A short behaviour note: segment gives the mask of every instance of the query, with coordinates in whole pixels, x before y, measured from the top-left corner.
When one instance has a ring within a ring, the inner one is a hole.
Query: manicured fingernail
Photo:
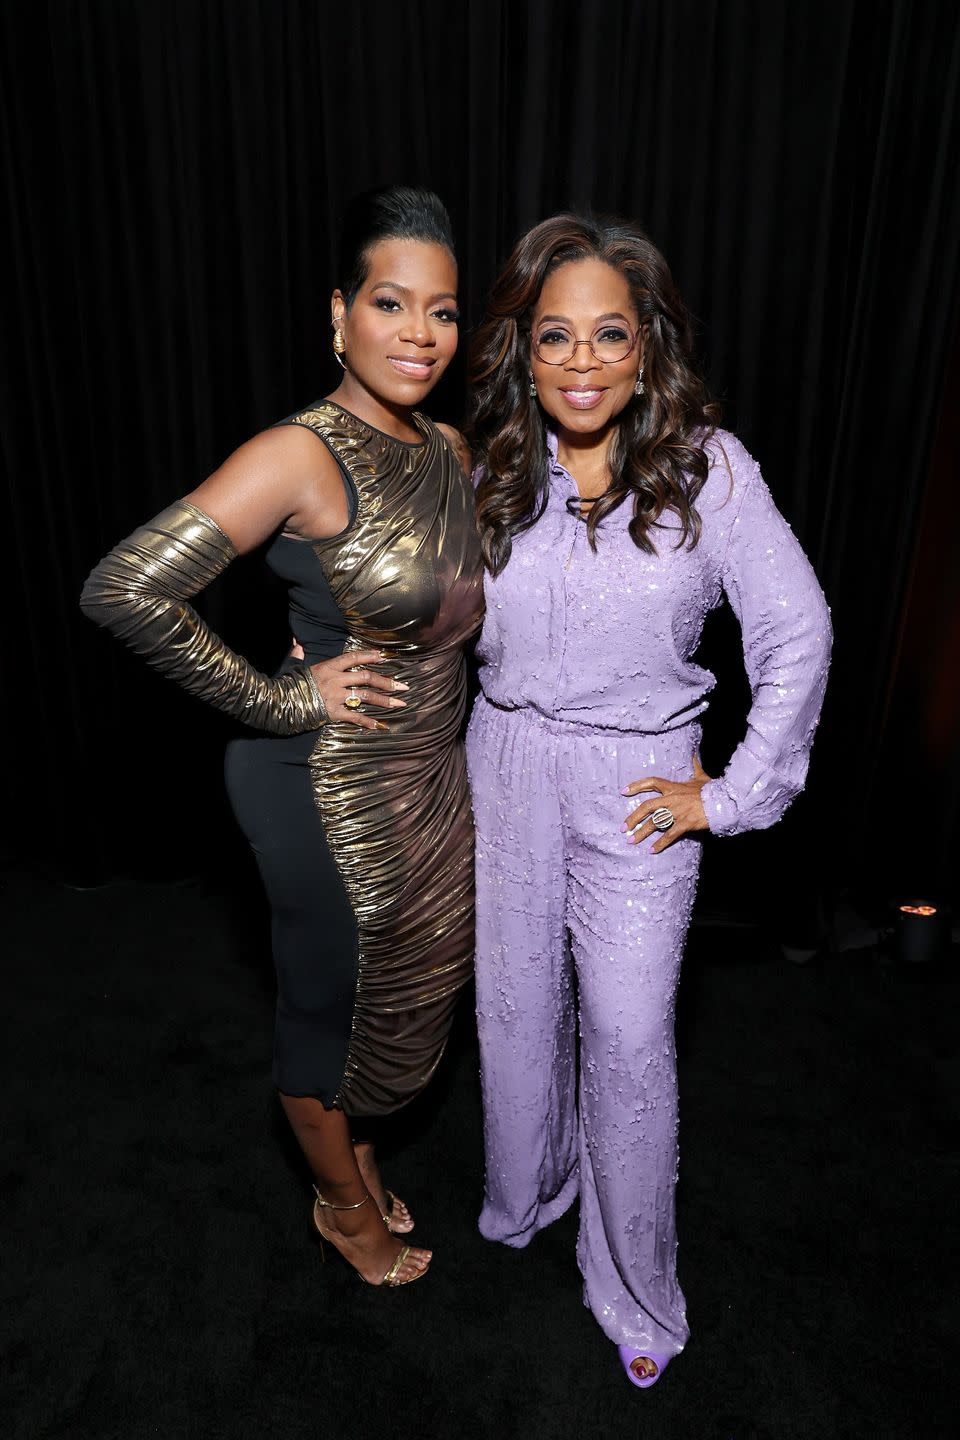
[[[630,787],[628,786],[624,788],[619,792],[623,795],[630,795]]]
[[[408,691],[411,687],[406,683],[398,680],[394,680],[393,685],[396,690]]]
[[[390,699],[388,702],[391,708],[406,708],[406,702],[399,699]]]
[[[620,827],[621,831],[625,832],[629,832],[630,826],[625,822]]]

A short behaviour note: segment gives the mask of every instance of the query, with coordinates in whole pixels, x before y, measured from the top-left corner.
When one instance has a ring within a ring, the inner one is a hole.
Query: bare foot
[[[414,1221],[404,1201],[385,1189],[377,1164],[373,1144],[358,1141],[354,1146],[355,1155],[362,1179],[384,1217],[391,1233],[397,1235],[408,1235],[414,1227]]]
[[[432,1251],[404,1246],[392,1236],[380,1215],[369,1205],[361,1212],[351,1211],[334,1211],[317,1203],[314,1208],[314,1221],[321,1236],[335,1247],[368,1284],[381,1285],[403,1251],[407,1252],[391,1283],[407,1284],[425,1274],[432,1257]]]

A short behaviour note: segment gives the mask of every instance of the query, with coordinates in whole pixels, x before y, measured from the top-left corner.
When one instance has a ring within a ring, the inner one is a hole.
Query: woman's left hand
[[[681,782],[652,777],[629,784],[622,793],[629,796],[655,791],[657,798],[645,801],[629,814],[622,828],[633,833],[628,835],[628,843],[639,843],[658,831],[650,818],[657,809],[665,808],[673,815],[673,823],[669,829],[662,833],[651,848],[652,853],[659,853],[687,834],[709,829],[701,794],[702,786],[712,778],[702,769],[698,756],[695,751],[692,756],[694,772],[692,780]]]

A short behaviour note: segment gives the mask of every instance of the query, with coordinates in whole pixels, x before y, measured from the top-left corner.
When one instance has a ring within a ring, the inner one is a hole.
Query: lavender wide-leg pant
[[[620,825],[634,804],[619,792],[646,774],[687,780],[701,733],[696,725],[661,734],[628,734],[548,720],[532,709],[504,711],[479,698],[466,741],[477,834],[477,998],[485,1125],[486,1181],[480,1228],[484,1237],[521,1248],[580,1196],[579,1264],[584,1282],[584,1300],[611,1341],[670,1355],[681,1351],[689,1334],[676,1273],[675,1190],[678,1159],[674,1008],[681,958],[696,886],[700,845],[687,839],[654,856],[649,841],[629,845]],[[580,1011],[580,1081],[576,1081],[576,1002]]]

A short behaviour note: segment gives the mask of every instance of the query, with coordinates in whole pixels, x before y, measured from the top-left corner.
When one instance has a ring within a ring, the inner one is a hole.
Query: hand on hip
[[[659,831],[659,837],[651,849],[652,853],[659,853],[687,834],[709,829],[701,796],[702,787],[712,778],[702,769],[698,755],[693,752],[693,777],[687,781],[673,781],[654,776],[627,785],[622,793],[630,797],[654,791],[656,798],[646,800],[628,815],[622,827],[629,843],[637,844]]]
[[[385,729],[383,722],[358,712],[366,705],[390,709],[405,708],[406,702],[394,696],[391,692],[406,691],[409,687],[400,681],[363,667],[385,659],[383,652],[371,650],[348,650],[342,655],[310,667],[331,721],[348,721],[361,728]]]

